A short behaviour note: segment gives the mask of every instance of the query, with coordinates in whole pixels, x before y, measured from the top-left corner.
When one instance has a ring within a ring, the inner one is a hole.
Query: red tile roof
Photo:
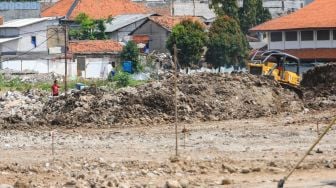
[[[197,17],[187,16],[174,16],[176,17],[168,16],[151,16],[149,19],[154,22],[160,25],[168,30],[171,30],[175,25],[180,23],[182,21],[188,19],[190,19],[194,21],[199,21],[202,25],[203,23],[201,19]]]
[[[78,14],[83,12],[87,14],[90,18],[97,19],[105,19],[111,16],[115,16],[125,14],[136,14],[149,13],[150,11],[148,8],[141,4],[134,3],[129,0],[79,0],[79,2],[71,13],[68,19],[73,20]],[[66,16],[71,6],[75,0],[61,0],[51,7],[45,10],[40,14],[44,17]]]
[[[322,49],[300,49],[284,50],[285,52],[293,55],[303,60],[316,60],[314,59],[321,60],[336,60],[336,50],[335,48],[331,48],[329,49],[326,48]]]
[[[252,31],[266,31],[283,30],[306,29],[329,28],[336,28],[336,0],[314,0],[313,2],[301,9],[291,14],[278,18],[269,21],[255,27],[250,30]]]
[[[79,53],[110,53],[121,52],[123,47],[121,44],[116,41],[110,40],[84,40],[82,41],[70,41],[69,44],[69,49],[70,53],[74,54]]]

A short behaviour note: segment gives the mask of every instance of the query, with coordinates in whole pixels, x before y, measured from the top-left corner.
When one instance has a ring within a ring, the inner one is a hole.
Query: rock
[[[335,168],[334,163],[333,161],[329,160],[327,161],[326,162],[325,168],[326,167],[332,169],[334,169]]]
[[[253,173],[254,172],[260,172],[261,170],[261,168],[259,167],[255,167],[251,169]]]
[[[250,169],[244,168],[243,169],[242,168],[240,172],[244,174],[250,173]]]
[[[73,180],[71,181],[66,182],[63,186],[65,188],[75,188],[76,186],[76,182]]]
[[[120,183],[118,187],[119,188],[130,188],[129,184],[127,183]]]
[[[23,181],[19,180],[14,184],[14,188],[29,188],[30,187],[28,183],[27,183]]]
[[[285,170],[280,168],[274,167],[270,167],[266,169],[271,172],[276,174],[285,172]]]
[[[14,188],[12,185],[4,184],[0,184],[0,188]]]
[[[229,179],[226,178],[221,181],[221,185],[229,185],[233,183],[233,181]]]
[[[222,169],[227,170],[231,173],[233,173],[237,172],[237,169],[234,167],[224,164],[222,164]]]
[[[189,181],[186,179],[181,179],[179,182],[182,188],[187,188],[189,185]]]
[[[168,180],[166,183],[166,188],[182,188],[179,182],[174,180]]]

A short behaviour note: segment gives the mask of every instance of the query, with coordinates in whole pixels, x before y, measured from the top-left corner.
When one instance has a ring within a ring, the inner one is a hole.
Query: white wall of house
[[[34,60],[14,60],[2,62],[2,69],[10,69],[18,71],[28,70],[40,73],[48,73],[53,72],[64,76],[65,66],[64,60],[57,59],[53,60],[39,59]],[[106,79],[108,77],[108,73],[113,69],[108,58],[86,58],[86,70],[82,72],[83,77],[88,78],[102,78]],[[68,74],[70,78],[77,78],[77,61],[72,61],[68,60]]]
[[[22,27],[16,28],[0,28],[0,36],[4,38],[15,37],[21,37],[20,39],[12,41],[7,42],[2,45],[2,52],[28,52],[26,51],[35,52],[48,52],[47,41],[47,30],[48,26],[54,25],[58,25],[58,20],[47,20],[40,22]],[[32,37],[36,37],[36,43],[37,47],[35,48],[34,44],[32,42]]]
[[[268,46],[269,50],[273,50],[277,49],[278,50],[292,49],[323,48],[336,48],[336,29],[334,30],[309,30],[287,31],[283,31],[269,32],[267,33],[268,39]]]

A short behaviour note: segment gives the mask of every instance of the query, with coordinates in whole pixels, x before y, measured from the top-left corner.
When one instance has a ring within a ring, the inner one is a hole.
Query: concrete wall
[[[148,21],[144,24],[133,33],[133,35],[141,34],[142,35],[147,35],[150,37],[149,46],[150,51],[154,51],[153,50],[161,52],[165,52],[169,51],[166,48],[166,42],[168,38],[169,34],[169,31],[168,31],[162,27],[155,23],[151,21]]]
[[[35,71],[39,73],[47,73],[54,72],[61,75],[65,75],[65,65],[64,60],[51,60],[37,59],[35,60],[15,60],[2,62],[2,68],[6,70],[6,68],[18,71],[28,70]],[[81,74],[85,78],[108,78],[108,73],[112,70],[112,66],[109,64],[109,60],[105,58],[86,58],[86,70]],[[77,61],[68,60],[68,74],[70,78],[77,78]]]

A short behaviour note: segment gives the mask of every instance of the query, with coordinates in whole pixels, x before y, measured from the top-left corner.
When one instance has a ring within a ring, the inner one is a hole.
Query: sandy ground
[[[68,130],[55,128],[55,156],[52,155],[52,138],[50,134],[51,130],[0,130],[0,184],[13,184],[18,181],[27,183],[32,187],[62,187],[68,182],[67,187],[96,187],[112,186],[127,187],[164,187],[167,180],[175,180],[188,187],[276,187],[277,181],[286,175],[291,167],[298,161],[308,148],[317,138],[317,122],[321,132],[331,117],[335,115],[336,109],[320,112],[309,112],[308,114],[282,115],[275,117],[217,122],[202,122],[190,124],[179,124],[178,146],[179,160],[174,160],[175,148],[174,125],[163,125],[154,127],[148,126],[128,128],[98,129],[80,129]],[[287,182],[285,187],[336,187],[336,125],[321,142],[317,147],[322,152],[312,152],[300,167]],[[229,180],[231,185],[221,185],[223,180]],[[188,131],[185,135],[181,132],[184,125]]]

